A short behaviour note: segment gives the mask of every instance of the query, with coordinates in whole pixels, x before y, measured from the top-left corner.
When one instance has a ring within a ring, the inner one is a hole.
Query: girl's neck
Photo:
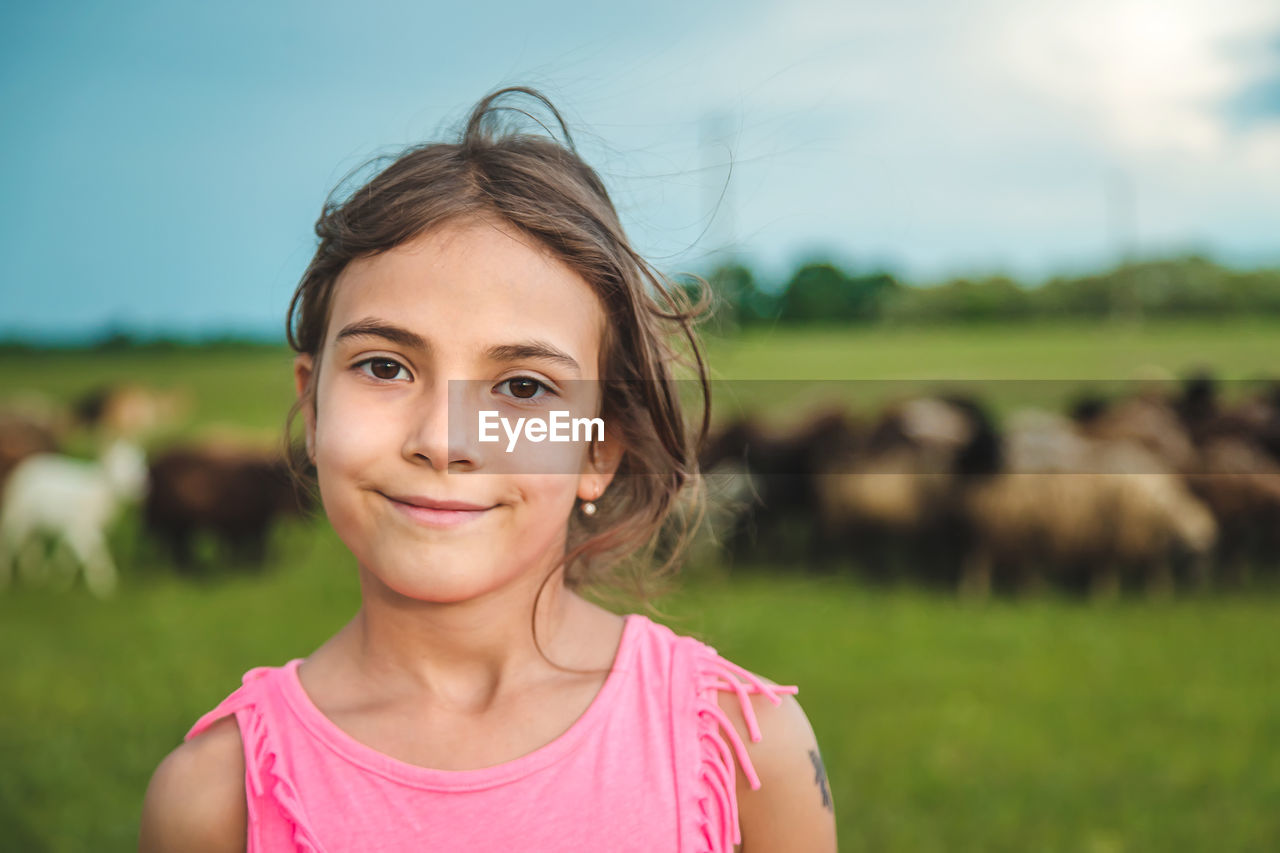
[[[478,714],[502,698],[564,674],[542,656],[535,645],[530,619],[537,588],[508,587],[487,596],[464,602],[438,603],[409,599],[389,589],[361,569],[363,604],[353,619],[308,660],[327,659],[326,668],[341,668],[349,678],[374,690],[422,694],[427,700],[465,712]],[[621,631],[621,618],[591,603],[566,588],[559,570],[546,584],[537,603],[537,639],[546,657],[560,665],[577,669],[608,667],[614,630]]]

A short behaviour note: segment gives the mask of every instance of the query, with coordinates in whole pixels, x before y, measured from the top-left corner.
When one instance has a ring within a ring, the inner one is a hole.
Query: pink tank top
[[[188,741],[224,715],[235,714],[244,746],[249,853],[371,851],[680,851],[684,853],[727,853],[741,841],[735,792],[734,754],[753,790],[761,786],[742,741],[716,700],[717,691],[735,692],[752,740],[761,738],[748,694],[762,694],[776,705],[797,687],[771,685],[718,655],[713,648],[637,614],[629,614],[611,671],[592,703],[567,731],[546,745],[506,763],[473,770],[445,771],[408,764],[356,741],[324,716],[306,694],[296,673],[300,657],[278,667],[256,667],[243,675],[243,684],[197,722],[186,735]]]

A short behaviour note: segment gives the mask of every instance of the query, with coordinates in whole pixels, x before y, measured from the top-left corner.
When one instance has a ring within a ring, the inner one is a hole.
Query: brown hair
[[[287,413],[285,436],[291,472],[314,494],[318,482],[305,450],[290,440],[293,422],[304,406],[315,406],[315,386],[336,281],[348,262],[389,250],[449,220],[470,216],[495,216],[542,244],[582,277],[599,296],[608,321],[601,347],[602,417],[614,426],[626,451],[594,517],[571,514],[565,562],[565,585],[613,597],[633,596],[653,611],[650,597],[672,573],[705,512],[705,489],[697,464],[697,450],[706,438],[710,417],[708,373],[692,325],[710,309],[711,292],[701,278],[697,303],[632,249],[601,178],[580,157],[562,116],[545,96],[530,87],[508,87],[489,94],[475,106],[457,143],[424,143],[407,149],[372,179],[339,202],[331,192],[314,227],[320,243],[291,300],[286,320],[289,346],[315,359],[309,385]],[[529,95],[547,108],[563,132],[564,143],[545,135],[506,131],[498,120],[505,110],[539,121],[524,109],[498,104],[503,95]],[[694,369],[703,401],[702,424],[695,444],[685,421],[670,364]],[[682,352],[667,337],[678,330],[690,352]],[[667,555],[660,565],[655,557],[659,544]]]

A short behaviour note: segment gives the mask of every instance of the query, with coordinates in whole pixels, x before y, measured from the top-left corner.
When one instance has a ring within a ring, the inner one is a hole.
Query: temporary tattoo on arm
[[[808,753],[815,770],[814,782],[818,785],[822,798],[822,805],[829,810],[833,811],[833,807],[828,785],[827,777],[822,759],[816,749],[810,749]]]

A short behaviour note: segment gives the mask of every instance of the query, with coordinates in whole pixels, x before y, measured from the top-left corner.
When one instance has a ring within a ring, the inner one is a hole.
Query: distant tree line
[[[1038,286],[1028,286],[1004,276],[956,278],[930,286],[908,284],[886,270],[855,274],[828,260],[802,263],[783,283],[763,281],[748,265],[728,263],[705,275],[718,305],[707,327],[721,333],[760,325],[787,324],[954,323],[1020,320],[1051,317],[1141,319],[1163,317],[1206,317],[1235,315],[1280,316],[1280,269],[1234,270],[1200,256],[1128,263],[1106,272],[1076,277],[1056,277]],[[59,349],[111,352],[121,350],[169,351],[187,348],[224,349],[284,346],[283,336],[232,332],[199,336],[141,334],[115,322],[98,333],[56,342],[18,335],[0,336],[0,354]],[[696,297],[701,285],[689,278],[680,278],[681,285]]]
[[[38,337],[17,335],[0,337],[0,355],[50,351],[109,353],[125,351],[163,353],[192,349],[215,351],[238,351],[251,348],[278,349],[286,345],[282,335],[273,340],[260,334],[225,332],[208,335],[160,335],[139,333],[113,324],[109,329],[76,337],[66,337],[55,340],[43,340]]]
[[[750,267],[740,264],[721,265],[706,276],[719,305],[708,325],[719,332],[758,325],[821,323],[928,323],[1002,321],[1054,317],[1135,319],[1178,316],[1195,317],[1250,314],[1280,316],[1280,269],[1242,271],[1226,268],[1198,255],[1181,258],[1130,263],[1100,274],[1054,278],[1032,288],[1004,276],[957,278],[932,286],[910,285],[888,272],[852,273],[827,260],[801,264],[780,287],[761,281]],[[696,297],[700,284],[686,279],[682,285]]]

